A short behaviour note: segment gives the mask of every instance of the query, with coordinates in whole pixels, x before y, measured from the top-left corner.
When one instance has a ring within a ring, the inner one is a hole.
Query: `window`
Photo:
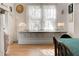
[[[44,15],[43,20],[44,24],[43,22],[44,26],[43,24],[43,29],[46,31],[55,31],[55,26],[56,28],[55,24],[56,26],[56,9],[54,5],[44,5],[43,8],[43,17]]]
[[[29,30],[32,31],[39,31],[41,27],[40,23],[41,25],[41,9],[39,5],[29,5],[28,9],[29,11]]]
[[[29,30],[32,31],[40,31],[42,29],[44,31],[54,31],[56,27],[55,24],[56,26],[56,7],[53,5],[29,5],[28,8],[28,12],[29,18],[28,16],[29,22]]]

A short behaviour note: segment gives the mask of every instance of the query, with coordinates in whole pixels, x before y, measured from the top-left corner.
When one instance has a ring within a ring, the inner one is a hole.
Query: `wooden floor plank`
[[[33,51],[40,49],[53,49],[53,44],[25,44],[21,45],[21,44],[14,43],[9,45],[8,44],[8,48],[6,54],[9,56],[30,56]]]

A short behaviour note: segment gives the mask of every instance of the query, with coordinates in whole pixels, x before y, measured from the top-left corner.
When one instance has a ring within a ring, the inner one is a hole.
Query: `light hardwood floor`
[[[30,44],[26,44],[22,45],[15,43],[9,45],[8,46],[7,53],[6,51],[7,56],[32,56],[33,55],[32,52],[35,54],[37,50],[38,51],[41,49],[53,49],[53,44],[32,44],[34,45]],[[39,55],[40,54],[36,55],[39,56]]]

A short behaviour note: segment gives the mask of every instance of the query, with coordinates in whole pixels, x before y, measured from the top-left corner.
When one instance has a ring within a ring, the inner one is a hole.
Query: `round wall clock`
[[[20,4],[16,6],[16,10],[18,13],[22,13],[24,10],[24,9],[23,5]]]

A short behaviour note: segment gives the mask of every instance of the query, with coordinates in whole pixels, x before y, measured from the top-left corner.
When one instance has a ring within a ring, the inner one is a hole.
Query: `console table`
[[[62,34],[67,32],[18,32],[17,34],[18,44],[49,44],[53,42],[52,38],[53,36],[58,37]]]

